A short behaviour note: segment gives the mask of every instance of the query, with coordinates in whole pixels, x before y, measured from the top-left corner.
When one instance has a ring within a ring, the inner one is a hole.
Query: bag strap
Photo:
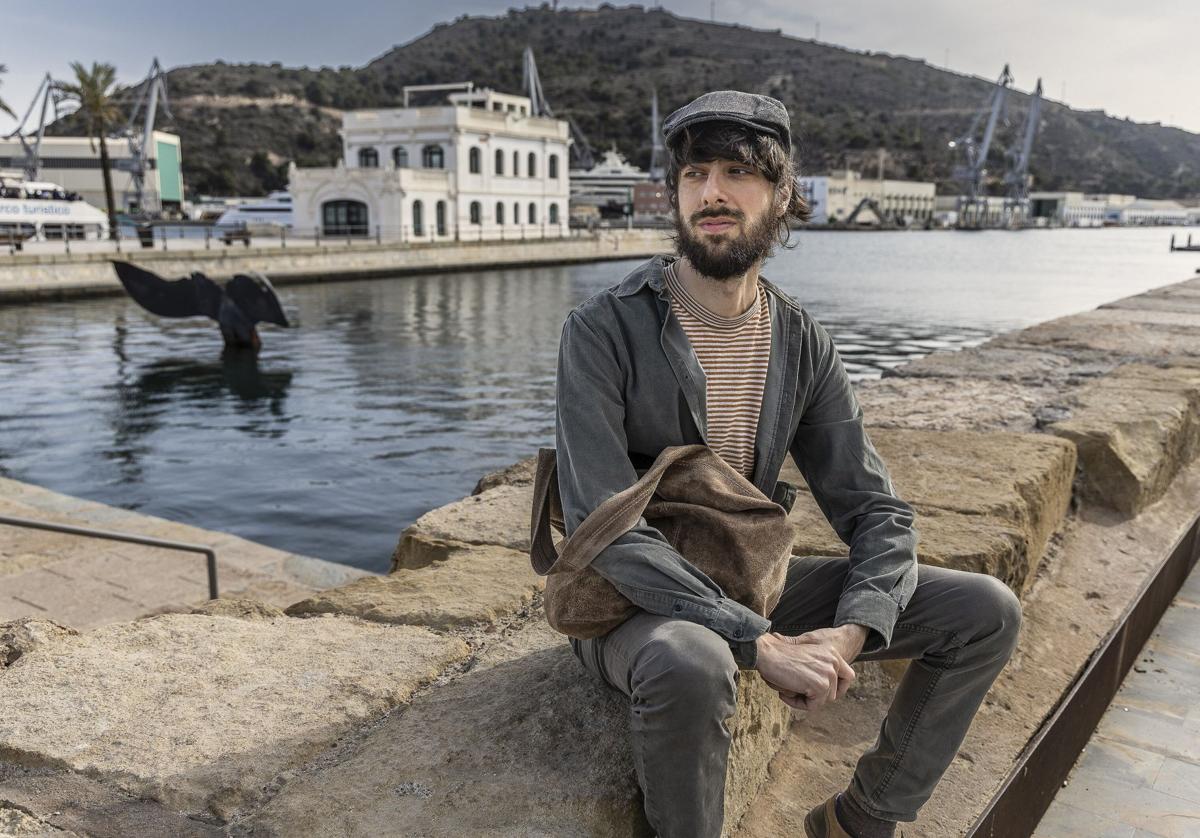
[[[561,546],[561,553],[554,545],[550,530],[552,503],[561,509],[561,499],[558,495],[556,449],[539,449],[531,523],[531,558],[534,570],[541,575],[569,570],[583,570],[604,549],[623,534],[637,525],[666,471],[678,462],[707,450],[706,446],[695,444],[666,448],[641,478],[628,488],[610,497],[594,509]]]

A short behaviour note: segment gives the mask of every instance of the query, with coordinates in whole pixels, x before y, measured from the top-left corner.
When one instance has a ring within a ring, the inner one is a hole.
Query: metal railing
[[[23,528],[90,537],[203,554],[206,558],[210,599],[218,599],[216,555],[214,550],[205,546],[91,528],[67,525],[9,516],[0,515],[0,524]]]

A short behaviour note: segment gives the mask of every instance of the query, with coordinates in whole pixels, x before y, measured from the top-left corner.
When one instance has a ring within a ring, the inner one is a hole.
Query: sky
[[[786,34],[853,48],[913,57],[966,74],[995,79],[1006,62],[1011,65],[1016,89],[1031,91],[1040,75],[1046,96],[1080,109],[1099,110],[1140,122],[1159,122],[1200,133],[1200,69],[1194,40],[1200,29],[1199,0],[1153,0],[1145,5],[1124,0],[973,0],[909,0],[905,3],[851,0],[651,0],[643,6],[660,6],[680,16],[782,30]],[[45,74],[69,79],[71,61],[113,63],[123,84],[143,79],[155,55],[165,68],[213,61],[278,63],[288,66],[358,66],[429,31],[434,24],[464,15],[502,16],[508,8],[526,6],[500,0],[355,0],[353,6],[308,0],[208,0],[204,3],[171,3],[125,0],[117,6],[54,0],[27,3],[5,0],[3,12],[5,35],[0,41],[0,62],[9,68],[0,78],[0,96],[21,118]],[[11,132],[18,121],[0,112],[0,137]],[[559,8],[594,7],[600,3],[562,1]]]

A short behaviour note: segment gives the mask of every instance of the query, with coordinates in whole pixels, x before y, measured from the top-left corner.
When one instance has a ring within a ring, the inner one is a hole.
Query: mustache
[[[742,220],[744,214],[740,211],[730,210],[711,209],[699,211],[691,216],[691,222],[694,224],[699,223],[706,218],[730,218],[738,221]]]

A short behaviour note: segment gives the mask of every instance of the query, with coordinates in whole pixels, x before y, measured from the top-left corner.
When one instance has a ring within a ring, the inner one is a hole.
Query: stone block
[[[297,616],[322,613],[344,614],[376,622],[422,625],[442,630],[470,624],[490,624],[528,604],[544,585],[544,580],[532,571],[529,555],[497,546],[454,547],[446,559],[418,569],[401,568],[388,576],[364,578],[347,586],[321,592],[286,609],[287,614]]]
[[[505,468],[484,475],[477,483],[471,494],[478,495],[490,489],[505,485],[520,486],[533,484],[536,473],[537,456],[535,455],[523,459]]]
[[[1046,543],[1061,523],[1069,506],[1075,466],[1075,446],[1047,434],[944,432],[903,429],[872,428],[867,432],[888,469],[898,496],[914,507],[918,514],[949,513],[986,518],[974,525],[982,538],[979,546],[965,552],[979,556],[979,562],[1000,561],[1015,529],[1025,547],[1002,577],[1009,583],[1023,585],[1045,550]],[[931,557],[941,555],[947,562],[967,545],[961,537],[946,543],[945,552],[931,551]],[[790,458],[781,471],[781,479],[803,484],[803,477]],[[932,534],[951,530],[954,519],[931,520],[927,522]]]
[[[918,533],[917,559],[919,563],[992,575],[1004,582],[1020,596],[1033,579],[1033,572],[1040,557],[1031,557],[1025,532],[1013,524],[987,514],[966,514],[934,508],[913,507],[916,513],[914,525]],[[792,550],[794,555],[833,555],[848,556],[849,549],[838,537],[809,493],[801,491],[788,518],[797,531]]]
[[[403,713],[390,715],[341,761],[291,782],[248,823],[256,835],[271,836],[327,834],[453,836],[648,836],[629,740],[629,699],[593,678],[572,655],[565,639],[539,620],[487,650],[471,671],[415,700]],[[739,696],[726,801],[727,823],[735,824],[765,779],[767,765],[784,737],[790,711],[754,672],[739,675]]]
[[[417,688],[469,654],[465,642],[409,626],[383,626],[341,617],[249,620],[215,616],[171,614],[98,628],[82,635],[56,638],[26,653],[0,673],[0,754],[31,767],[64,768],[91,776],[135,796],[154,799],[176,809],[227,819],[259,800],[265,787],[283,772],[301,767],[350,729],[407,702]]]
[[[1000,379],[916,376],[865,381],[857,385],[856,396],[872,426],[884,428],[904,427],[918,429],[944,431],[954,430],[1032,432],[1036,430],[1035,412],[1039,406],[1054,398],[1054,390],[1046,385],[1036,386]]]
[[[1187,366],[1163,367],[1130,363],[1068,395],[1069,417],[1048,426],[1049,432],[1074,442],[1078,450],[1081,471],[1080,494],[1084,501],[1132,516],[1161,496],[1181,466],[1191,461],[1200,449],[1200,368]]]
[[[501,485],[427,512],[404,530],[392,558],[391,570],[422,567],[449,557],[455,549],[468,545],[498,545],[514,550],[528,552],[532,497],[531,485]]]
[[[953,379],[957,384],[980,379],[1016,382],[1036,386],[1092,377],[1108,371],[1116,364],[1107,353],[1083,350],[1067,354],[1058,353],[1033,347],[996,345],[994,340],[979,346],[953,351],[938,351],[886,372],[883,377],[915,378],[936,377]]]
[[[1105,353],[1118,360],[1200,356],[1200,315],[1191,316],[1186,322],[1168,312],[1146,312],[1131,310],[1097,309],[1052,320],[994,338],[988,345],[1003,348],[1033,347],[1051,351],[1074,353],[1081,350],[1090,350]]]

